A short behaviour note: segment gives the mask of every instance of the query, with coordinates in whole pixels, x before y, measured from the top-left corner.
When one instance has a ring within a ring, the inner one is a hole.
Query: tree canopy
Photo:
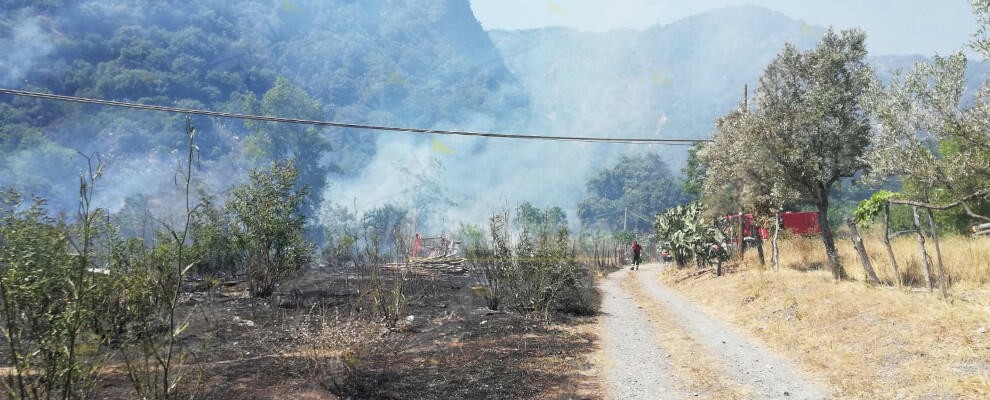
[[[558,206],[548,207],[544,209],[540,209],[527,201],[518,206],[516,215],[514,221],[516,225],[528,230],[530,232],[539,232],[541,227],[551,230],[567,227],[567,216],[563,209]]]
[[[631,231],[648,232],[652,230],[652,216],[667,208],[686,202],[686,198],[682,192],[680,183],[675,179],[666,163],[656,153],[644,153],[639,155],[629,156],[623,155],[613,167],[606,168],[591,176],[585,183],[590,196],[580,202],[578,206],[578,215],[582,225],[589,228],[615,231],[626,229]]]
[[[866,63],[865,33],[855,30],[836,32],[829,30],[813,50],[802,52],[788,43],[760,77],[755,110],[733,111],[720,120],[718,133],[704,156],[709,165],[708,177],[720,178],[724,172],[735,185],[753,201],[763,198],[773,204],[793,194],[817,206],[820,221],[828,221],[829,199],[833,187],[840,179],[853,177],[865,167],[863,156],[870,142],[871,131],[869,117],[863,105],[863,99],[875,78],[874,72]],[[830,226],[822,222],[822,237],[834,278],[843,278],[845,274],[840,262]]]
[[[901,196],[906,199],[924,202],[950,203],[990,188],[990,95],[990,87],[985,85],[976,92],[972,100],[965,99],[964,75],[967,67],[966,55],[960,52],[946,57],[935,57],[932,63],[918,63],[911,72],[895,76],[888,84],[878,84],[869,98],[868,106],[878,127],[871,150],[866,157],[871,166],[867,179],[877,182],[895,179],[903,184]],[[988,204],[980,197],[961,203],[966,215],[957,210],[948,215],[956,229],[966,229],[974,218],[983,222],[990,221],[987,215]]]

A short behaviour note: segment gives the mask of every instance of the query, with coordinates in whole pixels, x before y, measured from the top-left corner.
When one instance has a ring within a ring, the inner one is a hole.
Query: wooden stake
[[[932,209],[927,209],[928,218],[933,242],[935,246],[936,256],[939,274],[939,287],[942,294],[943,298],[947,298],[947,279],[941,254],[936,224],[934,219],[934,215]]]
[[[772,240],[772,252],[773,266],[775,271],[779,271],[780,267],[779,260],[778,235],[780,228],[780,213],[779,211],[775,213],[775,221],[774,232]]]
[[[883,242],[887,250],[889,261],[893,271],[896,284],[900,288],[903,284],[902,278],[900,274],[896,258],[890,242],[889,227],[889,203],[885,201],[884,206],[883,237]]]
[[[912,206],[913,222],[916,233],[917,233],[922,261],[923,271],[926,283],[926,286],[929,292],[933,292],[933,285],[930,270],[929,257],[926,250],[924,235],[920,225],[920,218],[916,206]]]
[[[851,235],[851,239],[859,255],[865,271],[866,273],[866,280],[871,285],[875,285],[879,283],[879,279],[876,274],[867,253],[861,237],[858,232],[857,226],[853,219],[847,217],[845,221],[850,230]]]

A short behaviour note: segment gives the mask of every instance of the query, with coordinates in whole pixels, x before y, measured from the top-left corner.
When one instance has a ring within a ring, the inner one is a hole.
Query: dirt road
[[[828,392],[821,385],[799,371],[789,362],[771,352],[748,336],[725,323],[707,315],[685,298],[656,279],[662,266],[658,264],[646,264],[638,271],[623,270],[612,274],[601,283],[604,316],[601,323],[603,368],[609,397],[615,399],[684,399],[688,398],[739,399],[801,399],[816,400],[829,398]]]

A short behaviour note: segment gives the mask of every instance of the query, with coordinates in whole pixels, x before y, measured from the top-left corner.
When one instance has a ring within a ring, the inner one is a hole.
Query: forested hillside
[[[425,127],[461,125],[484,114],[488,121],[505,121],[484,128],[517,128],[528,102],[464,1],[314,1],[300,0],[231,2],[211,0],[196,2],[162,1],[55,0],[49,1],[3,1],[0,23],[2,86],[70,95],[193,108],[316,119]],[[76,153],[99,152],[108,163],[106,190],[101,193],[118,205],[126,195],[148,191],[170,178],[174,158],[168,154],[181,146],[185,137],[180,116],[7,98],[0,105],[0,170],[0,185],[9,185],[56,200],[73,198],[76,172],[81,165]],[[311,186],[317,202],[326,176],[352,176],[360,172],[377,151],[375,135],[337,130],[314,131],[299,127],[246,124],[236,121],[195,118],[200,159],[214,182],[225,187],[231,171],[242,170],[252,162],[288,157],[302,158],[302,180]]]

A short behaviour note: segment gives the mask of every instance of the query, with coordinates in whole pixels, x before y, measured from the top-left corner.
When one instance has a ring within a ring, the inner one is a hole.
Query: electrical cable
[[[142,104],[53,94],[0,88],[0,94],[95,105],[206,116],[279,123],[289,123],[344,128],[409,133],[467,136],[476,137],[531,140],[632,144],[649,144],[692,145],[699,142],[711,142],[711,139],[659,139],[637,138],[613,138],[566,136],[532,135],[505,133],[496,133],[399,127],[289,118],[221,112],[204,110]]]

